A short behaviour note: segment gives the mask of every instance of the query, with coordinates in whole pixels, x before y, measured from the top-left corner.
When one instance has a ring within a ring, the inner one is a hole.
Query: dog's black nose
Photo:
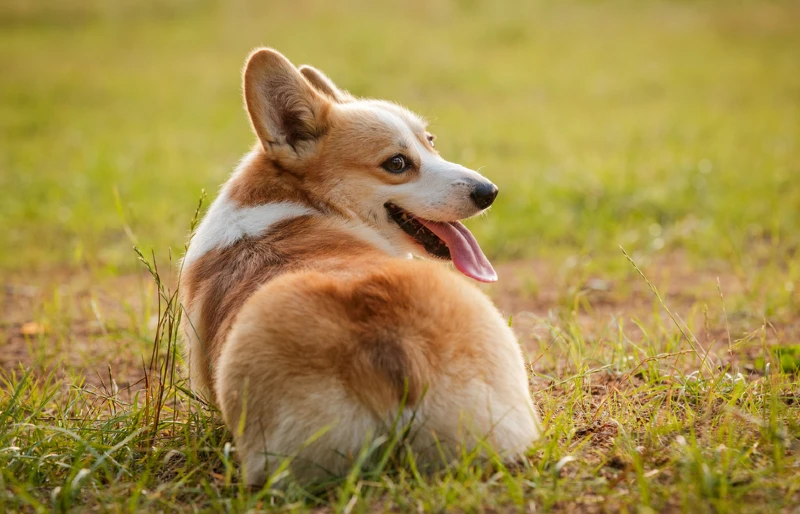
[[[487,209],[493,202],[498,194],[498,187],[491,183],[478,183],[473,190],[470,195],[475,204],[481,209]]]

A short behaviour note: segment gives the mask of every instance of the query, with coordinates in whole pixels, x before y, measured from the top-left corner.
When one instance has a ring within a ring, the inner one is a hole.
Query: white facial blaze
[[[421,158],[420,176],[417,180],[397,186],[393,186],[392,197],[399,206],[423,218],[435,221],[455,221],[475,215],[481,210],[474,203],[470,195],[477,184],[489,181],[484,177],[476,172],[454,163],[448,162],[414,139],[416,147]]]
[[[477,184],[489,182],[486,178],[474,171],[457,164],[445,160],[420,141],[407,122],[391,111],[375,108],[382,120],[397,130],[399,138],[411,146],[408,157],[421,160],[419,176],[416,180],[400,185],[382,186],[379,193],[384,197],[384,201],[391,201],[420,217],[435,221],[455,221],[475,215],[481,210],[473,202],[470,195]]]

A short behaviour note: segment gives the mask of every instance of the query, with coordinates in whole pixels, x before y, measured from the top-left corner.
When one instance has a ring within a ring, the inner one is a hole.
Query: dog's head
[[[434,139],[421,118],[402,107],[385,101],[358,99],[339,89],[321,72],[309,66],[297,68],[282,55],[272,49],[259,49],[250,55],[244,73],[244,93],[246,106],[254,129],[268,157],[307,193],[323,200],[341,212],[371,226],[398,249],[418,255],[452,260],[461,273],[486,283],[496,280],[496,274],[473,236],[459,220],[476,215],[489,207],[497,196],[498,188],[481,174],[441,158],[434,146]]]

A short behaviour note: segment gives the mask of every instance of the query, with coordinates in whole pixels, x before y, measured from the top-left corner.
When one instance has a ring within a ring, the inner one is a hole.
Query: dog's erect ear
[[[348,93],[339,89],[330,78],[321,71],[309,65],[300,65],[299,70],[308,81],[320,92],[327,96],[332,100],[339,103],[345,103],[353,100],[353,97]]]
[[[317,91],[303,76],[293,64],[280,53],[271,49],[263,48],[255,51],[249,56],[244,73],[244,94],[246,106],[254,129],[266,152],[279,159],[301,159],[311,152],[318,139],[324,135],[328,127],[328,116],[331,106],[331,101]]]

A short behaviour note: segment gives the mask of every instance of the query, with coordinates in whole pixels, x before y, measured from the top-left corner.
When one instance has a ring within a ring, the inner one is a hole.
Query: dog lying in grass
[[[298,481],[315,481],[346,473],[365,444],[403,429],[414,432],[407,445],[419,465],[443,463],[462,452],[484,445],[508,460],[520,456],[540,434],[521,352],[514,335],[491,301],[474,284],[436,261],[451,261],[464,276],[483,282],[496,281],[496,274],[473,235],[459,220],[481,213],[493,203],[498,188],[482,175],[441,158],[422,118],[391,102],[353,98],[314,67],[296,67],[277,51],[263,48],[250,54],[244,72],[244,100],[258,142],[225,184],[198,227],[183,262],[182,302],[186,310],[183,324],[193,389],[216,403],[234,437],[248,485],[262,485],[281,462],[289,462],[289,471]]]

